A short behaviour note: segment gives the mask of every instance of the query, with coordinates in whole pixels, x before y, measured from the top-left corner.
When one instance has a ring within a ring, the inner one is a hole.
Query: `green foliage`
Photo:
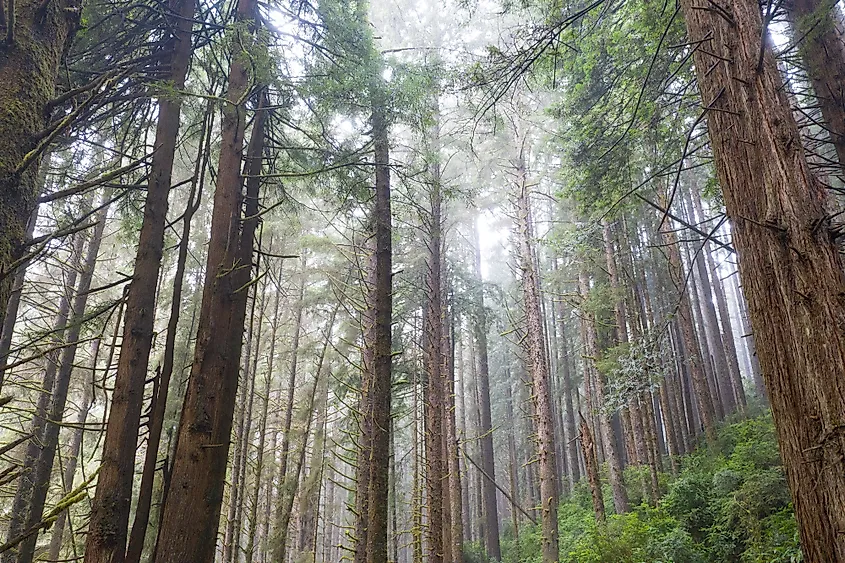
[[[489,559],[486,557],[483,546],[479,542],[468,542],[463,545],[463,557],[462,559],[463,563],[489,563]]]
[[[672,480],[667,473],[660,478],[668,481],[668,491],[655,508],[645,504],[638,488],[642,481],[641,468],[626,468],[626,477],[632,502],[641,501],[629,514],[609,515],[606,523],[597,525],[593,515],[589,490],[582,482],[559,508],[560,547],[561,563],[770,563],[796,563],[802,560],[788,489],[780,463],[772,420],[768,414],[727,426],[720,431],[719,451],[701,449],[684,458],[682,472]],[[527,524],[520,529],[519,543],[514,541],[512,533],[506,533],[503,549],[505,563],[541,562],[539,530]]]

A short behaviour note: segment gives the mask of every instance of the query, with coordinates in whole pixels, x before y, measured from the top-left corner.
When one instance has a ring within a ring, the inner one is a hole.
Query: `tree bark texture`
[[[39,0],[19,0],[14,3],[14,12],[0,28],[5,35],[5,41],[0,50],[0,313],[4,318],[12,287],[15,264],[24,254],[28,221],[35,208],[41,186],[38,180],[39,155],[46,147],[46,143],[38,144],[50,121],[51,114],[50,101],[55,98],[56,82],[62,59],[72,39],[79,22],[81,3],[77,0],[60,0],[46,3]]]
[[[697,9],[697,0],[681,0],[690,42],[700,42],[704,48],[696,50],[694,62],[704,107],[713,109],[706,114],[716,167],[740,262],[740,271],[763,374],[770,397],[782,457],[795,506],[805,562],[845,562],[845,399],[845,333],[845,274],[824,208],[825,193],[811,173],[773,55],[767,45],[761,45],[762,19],[758,2],[751,0],[733,0],[722,4],[725,14]]]
[[[133,483],[135,459],[145,385],[153,336],[156,305],[156,290],[162,259],[165,227],[181,111],[181,96],[159,98],[158,119],[150,177],[148,185],[133,277],[127,298],[124,332],[103,448],[102,463],[92,508],[85,549],[85,563],[120,563],[124,562]],[[169,50],[169,78],[175,90],[181,90],[184,86],[192,51],[191,36],[195,3],[191,0],[169,0],[168,8],[172,15],[172,34],[165,42],[165,48]]]
[[[155,563],[210,563],[214,558],[238,383],[238,374],[253,262],[253,242],[258,222],[261,159],[253,158],[247,164],[248,178],[242,183],[241,170],[247,109],[244,102],[248,98],[250,59],[247,49],[256,46],[255,33],[256,0],[239,0],[235,19],[242,24],[233,40],[227,100],[224,106],[221,136],[222,141],[214,200],[204,289],[193,362],[178,433],[170,486],[159,532]],[[263,144],[267,107],[266,92],[261,88],[251,143]],[[250,154],[262,154],[262,150],[250,150]],[[246,183],[245,195],[241,184]]]

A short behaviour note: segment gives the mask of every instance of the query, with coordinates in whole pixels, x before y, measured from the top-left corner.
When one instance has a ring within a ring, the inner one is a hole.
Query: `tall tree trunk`
[[[527,358],[527,365],[531,373],[533,402],[536,415],[542,525],[541,551],[544,563],[556,563],[559,559],[558,525],[557,518],[558,492],[555,450],[554,420],[548,369],[545,351],[539,280],[535,265],[533,245],[534,241],[529,193],[523,154],[521,153],[517,169],[518,176],[516,222],[522,288],[527,327],[524,347]]]
[[[388,128],[385,101],[377,84],[371,90],[373,112],[371,118],[375,172],[375,194],[371,220],[373,250],[370,257],[367,288],[367,308],[363,318],[364,340],[362,406],[362,433],[358,458],[359,472],[366,464],[365,479],[358,480],[358,495],[366,496],[359,505],[366,511],[359,511],[356,526],[358,534],[354,562],[359,563],[386,563],[388,558],[388,488],[390,457],[390,435],[392,356],[391,333],[392,311],[392,241]],[[362,538],[361,529],[366,531]]]
[[[78,271],[73,264],[78,262],[83,249],[84,237],[76,233],[70,259],[71,265],[66,275],[62,295],[60,299],[51,341],[51,349],[46,355],[46,364],[41,386],[31,424],[30,436],[25,455],[21,478],[19,479],[12,505],[11,515],[7,530],[7,543],[17,539],[26,529],[25,524],[28,519],[31,506],[31,497],[36,484],[35,465],[39,458],[41,450],[39,440],[46,427],[52,394],[61,356],[61,346],[64,341],[72,300],[76,286]],[[2,563],[15,563],[17,559],[17,550],[9,550],[2,555]]]
[[[474,265],[478,288],[475,293],[474,334],[479,367],[477,371],[481,412],[481,460],[483,471],[491,477],[495,477],[495,457],[493,445],[493,432],[491,408],[489,366],[487,333],[489,329],[485,310],[481,272],[480,235],[476,221],[475,226]],[[500,542],[495,483],[485,478],[483,488],[485,512],[485,525],[487,556],[495,561],[500,561],[502,558]]]
[[[227,99],[224,108],[221,133],[222,145],[220,153],[208,252],[206,275],[194,357],[178,433],[170,486],[159,532],[155,563],[179,563],[189,560],[198,563],[210,563],[214,558],[238,382],[238,366],[240,361],[253,261],[253,241],[258,223],[261,158],[253,158],[244,166],[248,174],[245,195],[242,190],[241,168],[247,108],[243,102],[249,97],[251,48],[263,48],[256,39],[256,0],[238,0],[236,15],[239,25],[231,44],[232,52]],[[266,92],[261,88],[250,144],[262,145],[267,111]],[[261,155],[262,150],[249,150],[250,155]]]
[[[275,496],[279,489],[275,487],[275,472],[272,464],[266,485],[266,516],[262,524],[263,545],[262,550],[262,563],[266,563],[272,546],[271,525],[274,513],[273,508],[279,499]],[[281,288],[274,282],[274,289],[276,293],[271,320],[271,330],[268,355],[267,373],[273,379],[275,371],[275,360],[278,328],[280,323],[279,316],[279,311]],[[278,432],[273,430],[270,448],[273,462],[275,462],[278,441]],[[283,266],[284,262],[281,262],[277,271],[276,280],[282,280]],[[234,534],[228,532],[229,523],[227,521],[227,531],[230,537]],[[270,401],[271,390],[268,394],[268,401]],[[232,491],[233,495],[235,487],[233,483]]]
[[[506,413],[506,420],[510,429],[507,436],[509,463],[509,482],[512,496],[514,500],[514,504],[520,504],[518,480],[518,461],[516,449],[516,423],[514,414],[513,397],[509,373],[507,373],[505,389],[506,391],[505,403]],[[517,545],[517,551],[519,544],[519,515],[515,506],[511,506],[511,513],[514,537]]]
[[[232,471],[232,485],[230,489],[228,513],[232,515],[231,521],[227,521],[226,531],[224,536],[223,557],[227,563],[240,561],[241,545],[241,536],[244,529],[243,518],[250,444],[253,431],[252,422],[257,373],[253,368],[257,363],[258,351],[262,327],[261,312],[257,315],[260,321],[256,324],[256,307],[258,299],[253,295],[250,307],[248,326],[246,333],[245,349],[242,355],[242,384],[238,424]]]
[[[32,468],[32,477],[34,485],[29,503],[29,510],[24,529],[29,530],[41,523],[49,486],[70,384],[90,290],[109,208],[108,204],[103,204],[96,216],[96,224],[91,235],[79,277],[79,285],[76,290],[70,312],[70,318],[66,336],[66,347],[62,351],[61,360],[52,390],[52,398],[43,432],[36,435],[37,439],[29,443],[37,448],[37,461]],[[32,534],[19,545],[18,563],[29,563],[33,561],[38,534]]]
[[[423,475],[422,450],[420,437],[424,437],[424,423],[420,423],[420,412],[419,397],[422,391],[421,387],[425,384],[420,382],[419,378],[421,370],[415,369],[412,376],[413,390],[412,404],[413,412],[412,435],[413,467],[413,477],[411,507],[412,515],[411,541],[412,545],[412,563],[422,563],[424,554],[423,545],[424,532],[423,527],[423,501],[425,480]],[[415,340],[419,335],[419,326],[415,318],[414,327],[414,334]]]
[[[845,333],[845,274],[824,207],[825,193],[810,172],[773,55],[767,45],[760,45],[764,36],[759,3],[751,0],[729,0],[722,9],[726,14],[696,9],[693,0],[681,0],[690,41],[702,41],[707,48],[694,52],[695,66],[704,107],[716,109],[707,113],[708,129],[727,212],[733,223],[734,242],[740,259],[740,270],[763,373],[769,393],[782,457],[794,501],[805,562],[845,562],[845,441]]]
[[[582,311],[582,320],[586,325],[585,329],[586,339],[584,343],[585,365],[594,378],[595,406],[598,412],[599,427],[602,434],[609,473],[609,480],[613,494],[614,507],[618,515],[630,511],[629,501],[622,471],[622,465],[613,430],[610,413],[605,412],[604,399],[605,401],[604,376],[595,368],[595,362],[598,357],[598,352],[596,346],[595,323],[594,314],[588,311]],[[589,279],[586,271],[583,267],[579,273],[579,286],[583,301],[587,299],[590,290]]]
[[[6,36],[0,59],[0,149],[0,236],[0,316],[4,317],[12,289],[15,264],[25,253],[27,224],[35,208],[41,186],[38,180],[39,156],[48,143],[42,140],[52,113],[50,103],[55,97],[56,81],[64,54],[71,42],[80,18],[81,3],[76,0],[60,0],[46,3],[40,0],[18,0],[12,4],[15,13],[6,14],[0,28]]]
[[[466,396],[467,382],[466,361],[463,344],[465,340],[461,322],[459,322],[457,336],[457,377],[456,384],[459,391],[457,395],[460,406],[460,422],[459,431],[460,439],[465,442],[468,435],[467,405]],[[465,466],[462,475],[464,482],[462,489],[462,516],[465,542],[474,542],[474,536],[471,518],[471,511],[470,490],[472,475]],[[470,360],[475,366],[475,357],[471,356]]]
[[[443,541],[448,531],[445,522],[448,503],[444,503],[444,495],[448,493],[448,464],[443,446],[445,431],[445,392],[444,385],[443,320],[444,316],[442,290],[442,220],[441,211],[442,201],[439,171],[439,163],[435,161],[431,165],[433,171],[430,189],[430,214],[425,217],[428,251],[425,283],[427,292],[424,319],[424,368],[426,376],[426,391],[424,395],[425,431],[426,486],[428,503],[428,559],[433,563],[446,563],[448,545]]]
[[[714,375],[719,387],[719,395],[725,416],[732,414],[737,408],[737,403],[732,376],[727,357],[726,347],[719,328],[712,292],[713,284],[710,279],[706,262],[707,249],[704,244],[695,249],[697,255],[690,256],[690,269],[695,268],[695,273],[697,277],[695,281],[698,292],[704,331],[713,360]],[[690,202],[685,202],[687,209],[686,216],[691,223],[696,224],[696,217],[692,212]]]
[[[723,406],[719,381],[715,370],[709,343],[706,333],[698,290],[698,282],[693,270],[694,266],[691,261],[691,256],[687,248],[684,254],[688,260],[683,271],[690,272],[685,279],[687,284],[694,329],[698,345],[699,355],[707,382],[714,411],[715,421],[717,422],[723,419],[725,414]]]
[[[390,499],[391,530],[391,561],[398,563],[399,559],[400,547],[399,543],[401,535],[398,522],[398,509],[397,468],[395,438],[395,420],[392,418],[391,423],[392,427],[390,436],[391,446],[391,460],[389,489]]]
[[[444,434],[446,448],[450,514],[449,518],[451,546],[451,559],[456,563],[463,563],[463,541],[461,481],[460,468],[458,453],[458,440],[456,418],[454,344],[454,302],[452,301],[447,328],[444,332],[444,353],[446,364],[444,371],[445,380],[444,387],[446,394],[445,404],[446,408],[445,416],[446,430]]]
[[[135,460],[145,385],[153,335],[156,306],[155,299],[163,252],[164,234],[181,111],[181,96],[161,96],[158,101],[158,119],[151,167],[133,276],[126,304],[125,327],[104,443],[101,468],[92,508],[85,549],[85,563],[120,563],[124,562],[133,485]],[[191,0],[169,0],[168,11],[172,16],[171,35],[166,38],[164,46],[168,53],[169,81],[176,92],[183,89],[192,51],[191,35],[195,3]]]
[[[829,0],[791,0],[784,3],[794,40],[797,44],[808,76],[817,99],[826,127],[836,151],[840,167],[845,169],[845,26],[842,13],[837,3]]]
[[[569,343],[567,337],[567,328],[565,318],[565,310],[562,302],[558,312],[558,323],[559,341],[561,349],[561,359],[560,366],[562,378],[563,405],[564,409],[566,435],[568,439],[565,449],[567,457],[567,465],[569,469],[570,488],[573,488],[575,483],[580,480],[578,445],[576,438],[575,412],[572,399],[573,391],[577,392],[572,380]]]
[[[267,423],[273,374],[268,368],[264,375],[264,385],[261,395],[261,412],[258,423],[258,442],[256,446],[256,457],[254,482],[250,502],[250,513],[248,519],[247,542],[244,554],[246,563],[253,563],[256,541],[256,535],[258,524],[258,511],[260,494],[264,472],[267,427]],[[274,318],[278,313],[280,295],[277,287],[274,299]],[[261,302],[265,302],[268,283],[264,283],[261,292]],[[256,345],[256,361],[254,370],[257,376],[257,359],[259,355],[259,349]],[[249,156],[251,158],[261,158],[261,154]],[[263,304],[260,322],[263,322]]]
[[[734,336],[723,285],[713,259],[711,246],[709,241],[705,241],[702,251],[706,264],[706,268],[711,277],[711,286],[718,310],[721,329],[721,334],[729,370],[736,403],[741,413],[745,414],[747,402],[740,371],[737,352],[734,340]],[[692,192],[691,198],[698,220],[704,220],[704,213],[702,207],[700,195]]]
[[[290,365],[288,375],[285,417],[282,429],[282,441],[280,452],[279,483],[277,489],[277,501],[274,519],[274,528],[271,546],[274,560],[283,561],[287,552],[288,526],[290,515],[285,510],[286,503],[285,499],[288,494],[289,482],[288,469],[290,454],[290,441],[293,418],[295,393],[298,370],[298,363],[304,304],[306,273],[306,263],[304,256],[301,261],[301,269],[297,303],[295,312]]]
[[[190,242],[191,222],[200,204],[206,164],[210,155],[210,132],[213,127],[213,106],[209,103],[204,117],[198,144],[199,148],[197,160],[188,200],[182,219],[182,230],[174,276],[172,297],[161,372],[157,386],[157,391],[152,402],[146,451],[135,511],[135,518],[131,531],[126,556],[126,563],[140,563],[149,520],[155,474],[167,403],[168,391],[173,370],[178,325],[182,304],[182,289]]]
[[[317,379],[317,392],[318,396],[315,410],[316,430],[312,449],[313,453],[311,466],[303,484],[300,501],[303,521],[300,530],[300,537],[298,549],[301,553],[300,560],[312,562],[316,561],[316,543],[319,515],[319,503],[325,465],[325,439],[327,419],[326,415],[329,389],[329,370],[322,367],[329,342],[337,308],[326,326],[326,337],[318,364]]]
[[[737,311],[743,338],[744,345],[751,371],[756,393],[758,397],[764,404],[768,405],[768,395],[762,373],[759,359],[756,352],[756,345],[754,335],[750,323],[746,301],[738,281],[738,273],[733,276],[732,287],[734,299],[737,306]]]
[[[678,322],[686,356],[679,356],[686,359],[686,365],[689,369],[697,400],[700,417],[704,426],[708,442],[716,443],[716,415],[706,374],[703,368],[703,360],[698,352],[699,347],[696,335],[690,299],[682,264],[680,251],[675,233],[666,226],[663,230],[663,236],[669,260],[669,269],[679,300],[677,307]]]

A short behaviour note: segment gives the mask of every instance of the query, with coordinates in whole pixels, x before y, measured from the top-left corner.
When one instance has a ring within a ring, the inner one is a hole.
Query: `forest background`
[[[753,1],[419,2],[204,0],[7,0],[0,10],[0,299],[4,310],[0,351],[0,558],[3,563],[42,561],[129,562],[448,562],[845,561],[845,279],[838,250],[845,151],[845,45],[839,4],[817,0]]]

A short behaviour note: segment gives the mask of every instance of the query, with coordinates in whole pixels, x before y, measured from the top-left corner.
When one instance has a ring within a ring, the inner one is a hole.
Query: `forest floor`
[[[629,514],[613,515],[612,495],[607,484],[604,496],[608,518],[602,526],[595,522],[589,489],[583,482],[560,506],[559,518],[561,563],[794,563],[802,560],[791,500],[780,458],[771,414],[758,409],[754,418],[726,424],[720,429],[718,450],[702,446],[682,459],[679,475],[660,474],[661,496],[656,507],[648,504],[643,487],[649,477],[646,466],[626,468],[625,478],[633,509]],[[519,539],[515,541],[512,527],[505,530],[503,557],[505,563],[532,563],[541,562],[539,528],[527,525],[520,527]],[[483,558],[476,555],[481,550],[473,550],[466,561],[482,562]]]

